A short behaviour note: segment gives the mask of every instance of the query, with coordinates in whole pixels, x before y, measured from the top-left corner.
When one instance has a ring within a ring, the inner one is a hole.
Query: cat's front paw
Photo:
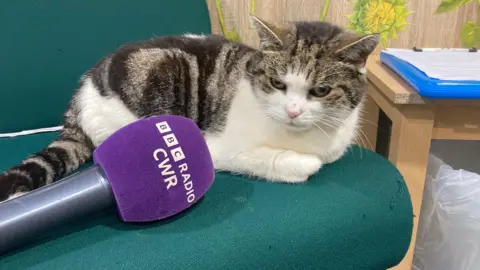
[[[307,181],[309,177],[319,171],[323,164],[323,163],[317,156],[300,154],[292,151],[288,151],[283,154],[279,159],[276,165],[276,171],[275,175],[272,180],[290,183],[301,183]]]

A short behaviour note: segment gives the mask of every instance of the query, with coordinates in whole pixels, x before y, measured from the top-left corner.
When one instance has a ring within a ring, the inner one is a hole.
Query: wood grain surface
[[[397,48],[426,47],[462,47],[460,36],[461,29],[464,23],[470,20],[477,21],[478,11],[476,0],[454,11],[436,15],[434,13],[441,0],[407,0],[408,8],[412,13],[408,18],[410,25],[406,26],[406,31],[398,33],[399,40],[392,39],[388,46]],[[275,21],[298,20],[319,20],[325,0],[256,0],[255,15],[268,20]],[[254,46],[258,44],[258,39],[249,24],[250,0],[221,0],[221,5],[226,26],[229,30],[236,29],[244,43]],[[354,0],[331,0],[329,9],[325,20],[345,27],[349,21],[346,15],[352,13]],[[215,34],[222,34],[215,8],[215,0],[207,0],[212,20],[212,29]]]

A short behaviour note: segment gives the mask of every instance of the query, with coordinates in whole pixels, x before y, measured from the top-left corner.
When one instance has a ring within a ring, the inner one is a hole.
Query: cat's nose
[[[297,117],[302,114],[302,111],[298,103],[299,102],[292,102],[287,105],[285,109],[286,109],[287,115],[292,119]]]
[[[287,114],[291,119],[292,117],[292,119],[297,117],[303,113],[299,110],[287,110]]]

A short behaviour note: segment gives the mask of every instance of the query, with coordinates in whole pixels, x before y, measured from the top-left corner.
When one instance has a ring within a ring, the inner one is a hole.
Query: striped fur
[[[304,181],[324,164],[337,160],[354,139],[365,89],[365,73],[363,67],[367,58],[378,42],[378,36],[357,36],[329,23],[301,22],[276,25],[251,17],[260,38],[260,49],[229,41],[219,36],[205,36],[191,35],[158,37],[143,41],[126,44],[102,59],[82,76],[77,90],[64,117],[64,129],[59,137],[43,150],[29,157],[0,176],[0,201],[51,183],[70,173],[89,160],[95,147],[118,129],[142,117],[165,114],[181,115],[193,119],[204,132],[217,169],[264,178],[268,180],[295,183]]]

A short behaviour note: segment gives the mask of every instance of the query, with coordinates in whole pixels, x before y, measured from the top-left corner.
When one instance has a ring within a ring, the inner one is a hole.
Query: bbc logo
[[[175,148],[171,149],[173,147],[178,145],[179,144],[177,139],[175,135],[172,131],[171,128],[166,121],[164,121],[156,124],[158,131],[162,134],[169,133],[165,135],[164,134],[163,138],[166,144],[169,149],[174,161],[177,162],[182,160],[185,159],[185,156],[182,148],[179,146]]]

